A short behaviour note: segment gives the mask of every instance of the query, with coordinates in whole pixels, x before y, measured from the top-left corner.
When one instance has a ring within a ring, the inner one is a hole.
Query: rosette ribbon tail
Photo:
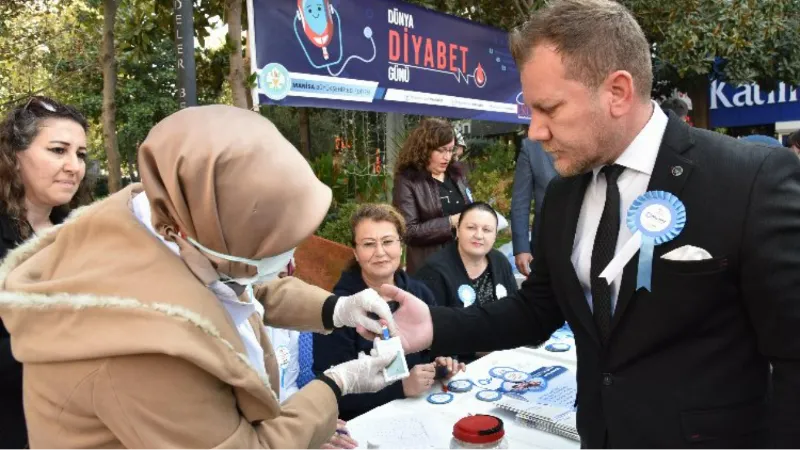
[[[653,256],[655,244],[655,239],[647,235],[643,235],[639,256],[637,278],[637,290],[643,288],[651,292],[651,284],[652,270]]]
[[[632,237],[627,241],[604,270],[600,273],[599,277],[606,279],[607,283],[610,285],[613,281],[623,270],[625,266],[633,257],[640,248],[642,244],[643,235],[640,231],[636,231]]]

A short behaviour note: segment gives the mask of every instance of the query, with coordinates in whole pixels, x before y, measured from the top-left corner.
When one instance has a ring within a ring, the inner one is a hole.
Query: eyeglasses
[[[399,238],[388,238],[380,241],[381,247],[385,250],[393,250],[397,248],[401,242]],[[376,252],[378,245],[378,241],[367,241],[359,244],[357,246],[362,248],[368,252]]]
[[[36,101],[36,104],[45,109],[51,112],[56,112],[56,108],[52,105],[46,102],[39,99],[35,96],[31,96],[22,109],[22,113],[23,112],[27,111],[32,104]]]
[[[453,154],[454,152],[455,147],[453,146],[449,147],[440,147],[434,150],[440,153],[447,154]]]

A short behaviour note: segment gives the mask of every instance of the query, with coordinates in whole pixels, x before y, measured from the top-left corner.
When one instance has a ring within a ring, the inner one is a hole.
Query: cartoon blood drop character
[[[297,0],[298,8],[304,31],[309,40],[316,46],[322,49],[324,59],[328,61],[329,55],[327,48],[332,39],[334,30],[333,20],[329,0]]]

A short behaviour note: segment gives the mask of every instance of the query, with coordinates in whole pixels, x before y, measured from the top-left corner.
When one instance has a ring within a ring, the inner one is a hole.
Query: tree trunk
[[[229,81],[231,88],[233,102],[234,106],[246,109],[248,108],[246,81],[242,42],[242,24],[241,20],[242,12],[242,0],[226,0],[226,9],[225,13],[228,27],[228,38],[231,44],[230,63]]]
[[[243,65],[245,72],[243,73],[249,73],[251,69],[251,63],[250,40],[252,36],[251,30],[249,30],[244,34],[246,35],[245,44],[245,56],[244,60]],[[246,93],[247,105],[248,109],[253,110],[258,112],[260,108],[253,104],[254,99],[249,86],[246,89]]]
[[[116,109],[115,96],[117,79],[114,38],[114,28],[117,9],[117,0],[104,0],[104,24],[102,50],[103,94],[102,117],[103,138],[107,161],[109,194],[121,190],[121,170],[116,131],[115,118]]]
[[[709,83],[707,78],[701,76],[692,80],[688,86],[687,93],[692,103],[692,110],[690,113],[690,117],[694,126],[698,128],[708,129],[710,124],[709,117]]]
[[[298,123],[300,134],[300,152],[307,160],[311,161],[310,132],[310,128],[308,108],[298,108]]]

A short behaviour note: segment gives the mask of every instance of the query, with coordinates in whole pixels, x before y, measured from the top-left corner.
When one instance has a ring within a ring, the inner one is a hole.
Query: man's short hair
[[[683,118],[688,115],[688,105],[682,100],[678,98],[670,98],[665,100],[661,103],[661,107],[665,112],[670,111],[674,112],[679,118]]]
[[[800,130],[798,130],[789,135],[788,140],[789,147],[795,146],[794,147],[800,148]]]
[[[649,44],[641,28],[629,10],[617,2],[608,0],[554,0],[533,13],[529,20],[511,33],[509,45],[517,67],[521,68],[530,59],[533,48],[542,44],[553,45],[562,56],[568,77],[581,82],[592,90],[597,89],[613,71],[624,70],[631,74],[636,92],[641,99],[650,99],[653,82],[652,64]]]

